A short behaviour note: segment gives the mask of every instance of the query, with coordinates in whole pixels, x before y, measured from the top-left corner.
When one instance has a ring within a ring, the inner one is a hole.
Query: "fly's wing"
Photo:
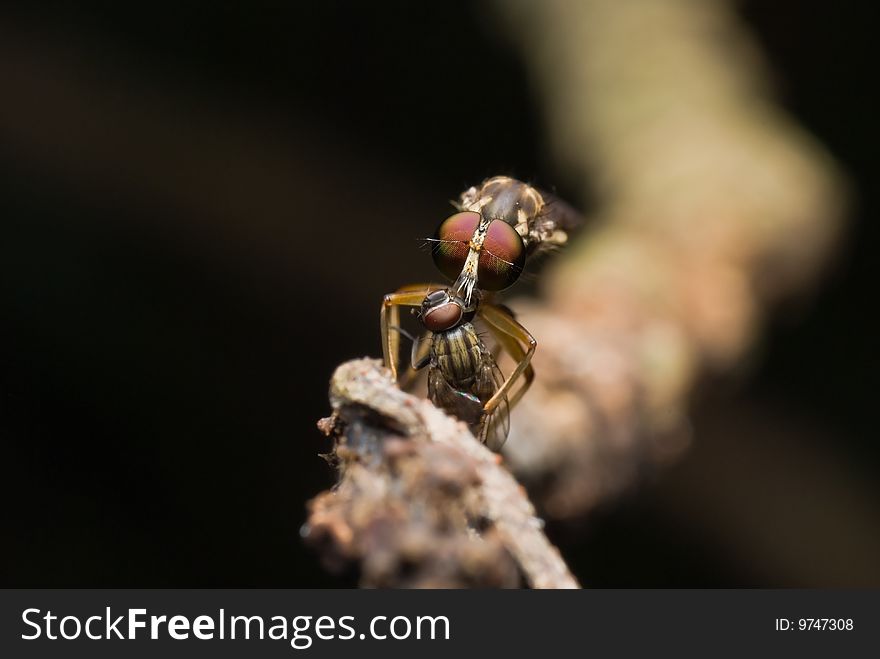
[[[483,415],[482,408],[483,404],[479,398],[470,393],[453,388],[445,379],[439,369],[431,367],[428,373],[428,396],[434,405],[468,424],[473,429],[478,425]]]
[[[584,215],[554,194],[541,190],[540,193],[544,201],[544,206],[536,218],[531,231],[531,239],[528,248],[529,256],[536,254],[551,252],[567,243],[585,222]]]
[[[560,229],[571,235],[581,228],[585,222],[584,215],[559,197],[555,193],[539,190],[542,196],[545,204],[542,210],[541,215],[545,220],[554,224],[554,228]]]
[[[505,395],[493,412],[483,418],[477,438],[493,451],[499,451],[505,442],[509,432],[509,408],[508,401]],[[497,364],[487,350],[482,357],[483,364],[477,378],[477,388],[484,405],[502,385],[504,378]]]

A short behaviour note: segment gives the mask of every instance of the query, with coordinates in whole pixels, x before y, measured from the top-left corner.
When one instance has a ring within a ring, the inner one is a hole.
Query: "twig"
[[[428,402],[400,391],[377,361],[365,359],[342,363],[331,380],[330,396],[334,414],[318,425],[337,440],[331,457],[339,469],[339,485],[310,502],[310,516],[303,533],[307,541],[320,547],[324,561],[331,569],[341,569],[353,562],[359,564],[362,585],[388,587],[517,587],[521,574],[532,588],[575,588],[579,585],[546,537],[524,490],[502,466],[501,459],[478,442],[462,423],[448,416]]]

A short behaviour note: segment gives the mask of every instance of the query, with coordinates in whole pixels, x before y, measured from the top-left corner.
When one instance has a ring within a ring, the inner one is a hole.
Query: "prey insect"
[[[428,366],[428,397],[434,404],[467,423],[477,437],[495,451],[501,449],[509,430],[509,413],[530,386],[535,374],[530,362],[538,343],[505,307],[492,303],[493,294],[512,285],[521,275],[527,259],[548,248],[566,243],[569,232],[579,223],[579,216],[569,207],[517,179],[498,176],[466,190],[455,205],[459,211],[442,222],[430,242],[435,265],[454,283],[409,285],[384,297],[381,313],[381,332],[385,365],[397,379],[400,347],[400,307],[415,308],[424,334],[414,341],[405,382],[411,381],[419,370]],[[492,353],[473,324],[478,320],[490,331],[498,352],[505,351],[516,365],[505,379]]]

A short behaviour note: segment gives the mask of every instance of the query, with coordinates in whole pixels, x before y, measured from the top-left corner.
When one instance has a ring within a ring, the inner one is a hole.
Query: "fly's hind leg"
[[[402,287],[397,291],[384,296],[380,317],[381,338],[382,342],[384,365],[391,371],[393,378],[397,380],[400,342],[399,332],[391,330],[400,324],[400,306],[419,307],[429,292],[445,288],[438,284],[415,284]]]
[[[512,409],[530,386],[534,378],[534,370],[530,362],[537,345],[533,336],[515,319],[510,311],[500,306],[484,303],[480,308],[481,316],[497,339],[500,345],[509,353],[517,365],[502,385],[484,405],[484,410],[487,414],[492,412],[507,395],[510,409]],[[513,386],[520,377],[524,378],[521,386],[514,394],[508,395]]]

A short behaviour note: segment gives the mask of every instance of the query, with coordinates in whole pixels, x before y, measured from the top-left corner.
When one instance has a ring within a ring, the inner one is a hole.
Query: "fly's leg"
[[[430,352],[432,347],[431,332],[425,332],[419,337],[415,337],[403,328],[395,325],[389,325],[389,331],[395,331],[410,340],[411,344],[411,348],[410,363],[405,373],[400,379],[398,384],[400,389],[405,390],[410,386],[420,370],[427,366],[431,360]]]
[[[400,321],[400,306],[417,307],[421,305],[426,293],[422,291],[416,291],[398,292],[385,295],[381,309],[380,322],[384,364],[391,371],[393,379],[397,380],[397,366],[399,357],[400,337],[399,332],[395,330]]]
[[[380,322],[384,364],[391,371],[393,378],[397,380],[397,366],[399,357],[400,337],[398,331],[392,331],[392,327],[398,326],[400,321],[400,306],[419,307],[429,292],[444,288],[444,286],[435,284],[415,284],[403,287],[394,293],[387,294],[384,297],[380,315]]]
[[[519,364],[526,359],[527,352],[518,341],[514,339],[508,334],[503,333],[494,326],[487,323],[493,335],[498,340],[498,347],[506,351],[513,359],[515,364]],[[534,370],[530,362],[523,371],[523,378],[522,386],[514,393],[508,397],[509,405],[511,411],[529,388],[534,378]]]
[[[486,414],[491,413],[508,394],[514,384],[520,377],[524,377],[522,385],[515,393],[509,397],[508,406],[512,409],[532,383],[534,376],[534,370],[530,362],[537,345],[536,340],[521,324],[516,321],[508,310],[492,304],[485,303],[480,306],[480,314],[502,346],[510,353],[517,365],[501,386],[485,404],[483,409]]]
[[[430,363],[430,352],[432,345],[429,332],[421,336],[413,341],[411,353],[410,364],[406,372],[401,378],[399,385],[401,389],[405,390],[410,386],[420,370]]]

